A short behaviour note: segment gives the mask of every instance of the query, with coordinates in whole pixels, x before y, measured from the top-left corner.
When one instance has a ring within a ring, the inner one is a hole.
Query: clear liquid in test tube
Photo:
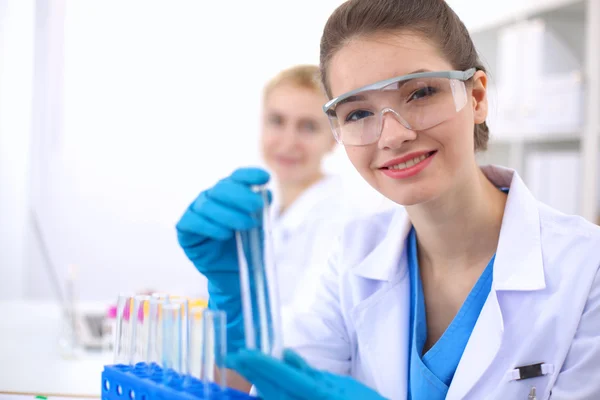
[[[168,295],[155,293],[150,297],[148,315],[148,340],[147,345],[148,363],[151,371],[162,365],[163,327],[163,308],[168,302]]]
[[[252,187],[254,191],[261,194],[264,204],[263,208],[253,217],[260,222],[259,226],[250,230],[236,231],[236,242],[240,275],[246,347],[250,349],[257,349],[266,354],[280,357],[282,349],[282,338],[280,324],[280,310],[274,261],[271,255],[271,233],[269,221],[269,206],[268,193],[265,187]]]
[[[204,397],[208,399],[211,398],[218,398],[219,394],[223,394],[227,389],[225,360],[227,355],[226,314],[224,311],[220,311],[205,309],[202,315],[202,338],[201,361],[200,372],[204,387]]]
[[[182,309],[181,304],[176,304],[168,303],[162,306],[162,368],[164,371],[165,380],[169,380],[173,377],[181,374],[182,370],[182,317],[181,319]]]

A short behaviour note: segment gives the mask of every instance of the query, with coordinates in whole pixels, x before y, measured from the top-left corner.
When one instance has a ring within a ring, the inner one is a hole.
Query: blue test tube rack
[[[151,365],[144,363],[140,363],[134,366],[128,365],[106,365],[102,374],[102,400],[193,400],[206,399],[204,383],[200,380],[187,375],[181,375],[169,370],[165,371],[156,364]],[[210,397],[211,400],[257,400],[257,398],[233,389],[227,389],[221,392],[215,383]]]

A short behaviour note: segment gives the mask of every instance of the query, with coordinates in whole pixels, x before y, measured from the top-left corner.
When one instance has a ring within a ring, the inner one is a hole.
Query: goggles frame
[[[472,78],[477,70],[476,68],[471,68],[464,71],[450,70],[452,71],[445,71],[423,72],[399,76],[381,81],[355,89],[332,99],[325,104],[322,108],[327,115],[331,115],[332,110],[341,102],[364,91],[381,90],[393,84],[413,79],[426,78],[445,78],[459,80],[464,82]]]

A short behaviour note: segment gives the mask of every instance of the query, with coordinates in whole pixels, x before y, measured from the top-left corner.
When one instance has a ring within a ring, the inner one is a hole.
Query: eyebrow
[[[365,96],[359,95],[354,95],[340,101],[336,106],[336,107],[343,104],[352,102],[363,101],[365,100]]]
[[[298,120],[298,124],[302,125],[303,124],[307,124],[307,123],[315,125],[317,127],[319,126],[319,122],[315,119],[311,117],[300,117]]]
[[[264,115],[265,116],[269,118],[275,118],[273,117],[282,118],[283,120],[284,116],[283,113],[280,112],[276,110],[265,110]]]

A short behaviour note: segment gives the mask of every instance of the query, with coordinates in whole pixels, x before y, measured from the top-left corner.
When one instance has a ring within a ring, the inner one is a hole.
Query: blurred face
[[[317,179],[321,173],[321,163],[324,156],[333,149],[335,142],[326,116],[322,111],[322,106],[327,100],[325,96],[315,91],[288,84],[283,84],[274,88],[265,99],[263,119],[262,144],[263,157],[268,166],[274,173],[281,184],[305,184]]]
[[[474,151],[474,124],[484,122],[487,114],[487,104],[485,96],[486,78],[484,72],[478,72],[466,85],[467,103],[461,110],[440,124],[424,131],[413,131],[404,127],[393,112],[384,113],[379,140],[375,143],[361,146],[346,145],[345,150],[354,167],[371,186],[396,203],[408,206],[430,202],[452,190],[456,191],[468,186],[477,168]],[[328,71],[330,88],[334,97],[364,86],[387,79],[416,72],[453,70],[452,65],[444,58],[433,44],[418,35],[408,34],[384,34],[375,36],[354,39],[338,51],[331,60]],[[380,108],[395,107],[382,97]]]

